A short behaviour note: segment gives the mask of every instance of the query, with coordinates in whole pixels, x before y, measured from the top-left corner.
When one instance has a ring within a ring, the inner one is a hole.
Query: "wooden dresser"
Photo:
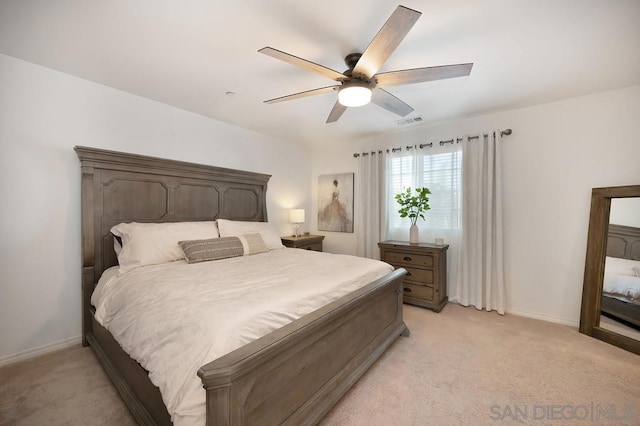
[[[405,277],[403,286],[404,290],[403,297],[405,303],[416,305],[432,309],[436,312],[440,311],[448,301],[446,286],[447,285],[446,256],[448,245],[437,245],[425,243],[412,244],[404,241],[386,241],[378,243],[381,253],[381,260],[387,262],[396,268],[405,268],[408,272]]]
[[[286,247],[293,248],[297,248],[322,252],[323,250],[323,240],[325,237],[321,235],[300,235],[299,237],[289,236],[285,237],[281,237],[282,244]]]

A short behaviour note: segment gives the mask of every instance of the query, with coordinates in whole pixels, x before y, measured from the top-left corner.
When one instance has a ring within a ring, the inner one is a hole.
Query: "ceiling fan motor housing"
[[[348,54],[345,58],[345,62],[349,69],[349,71],[352,71],[355,67],[358,61],[362,55],[361,53],[350,53],[352,54]]]

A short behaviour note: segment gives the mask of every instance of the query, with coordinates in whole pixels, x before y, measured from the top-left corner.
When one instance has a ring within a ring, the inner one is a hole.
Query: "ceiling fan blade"
[[[371,79],[395,50],[410,30],[422,13],[399,5],[363,53],[353,70],[353,75],[359,77],[363,77],[368,80]]]
[[[459,64],[402,70],[378,74],[375,76],[376,84],[380,87],[385,87],[408,84],[425,82],[466,76],[470,75],[473,63]]]
[[[372,102],[386,109],[391,112],[403,117],[410,113],[414,110],[413,108],[396,97],[390,93],[380,88],[376,88],[373,92],[372,97]]]
[[[330,86],[306,91],[293,94],[264,101],[264,102],[269,104],[298,99],[302,98],[330,92],[339,90],[340,85],[333,85],[335,86]]]
[[[259,52],[272,57],[317,73],[323,76],[337,81],[341,81],[347,78],[345,75],[329,68],[323,66],[276,49],[269,47],[265,47],[257,51]]]
[[[335,122],[340,118],[342,114],[346,111],[347,107],[343,105],[338,101],[337,100],[326,121],[326,123],[330,123]]]

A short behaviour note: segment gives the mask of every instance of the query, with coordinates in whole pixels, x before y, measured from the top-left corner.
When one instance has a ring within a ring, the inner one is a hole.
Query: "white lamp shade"
[[[293,209],[289,210],[289,215],[290,223],[304,223],[305,221],[305,210],[303,209]]]
[[[357,107],[362,106],[367,104],[371,101],[372,93],[371,88],[360,85],[351,85],[343,87],[339,90],[338,96],[340,104],[347,107]]]

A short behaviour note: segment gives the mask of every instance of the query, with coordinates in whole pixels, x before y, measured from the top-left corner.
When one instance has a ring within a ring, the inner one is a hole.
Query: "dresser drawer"
[[[422,299],[426,301],[433,301],[433,288],[425,286],[419,285],[410,284],[405,282],[403,285],[403,295],[409,297]]]
[[[433,270],[421,269],[405,266],[401,266],[407,270],[407,274],[405,277],[405,281],[414,281],[423,284],[433,284],[434,280],[434,274]]]
[[[418,266],[433,267],[434,263],[434,257],[430,255],[425,255],[408,253],[389,251],[386,254],[385,262],[396,264],[397,263],[414,265]]]
[[[316,251],[322,252],[322,243],[315,243],[313,244],[301,245],[296,248],[307,250]]]
[[[381,259],[397,268],[403,268],[407,270],[407,274],[404,278],[403,285],[403,299],[404,303],[428,308],[438,312],[445,306],[448,300],[447,293],[447,281],[446,270],[448,245],[438,245],[427,243],[412,244],[406,241],[391,240],[378,243]]]

